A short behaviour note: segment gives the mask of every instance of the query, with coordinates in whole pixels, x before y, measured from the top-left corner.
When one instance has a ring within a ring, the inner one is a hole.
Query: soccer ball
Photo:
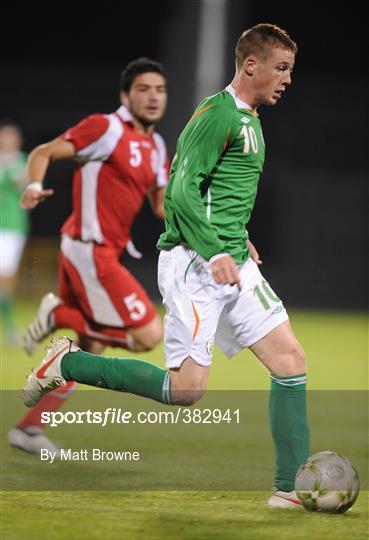
[[[311,456],[304,462],[297,472],[295,480],[295,488],[297,496],[306,510],[333,513],[344,513],[352,507],[358,496],[360,485],[359,477],[356,469],[348,458],[331,451],[322,451]]]

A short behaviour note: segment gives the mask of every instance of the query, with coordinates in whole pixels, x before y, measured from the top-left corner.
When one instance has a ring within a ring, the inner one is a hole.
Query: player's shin
[[[170,376],[168,371],[147,362],[139,360],[127,358],[122,359],[105,357],[88,353],[81,351],[66,354],[63,358],[61,364],[61,371],[63,378],[67,381],[73,380],[85,384],[102,388],[131,393],[150,398],[165,404],[171,404],[171,399]]]
[[[269,406],[270,425],[274,443],[276,467],[275,480],[275,487],[279,490],[287,492],[294,490],[294,481],[296,473],[301,464],[306,460],[309,454],[309,432],[306,407],[306,373],[285,377],[271,376],[271,386]]]

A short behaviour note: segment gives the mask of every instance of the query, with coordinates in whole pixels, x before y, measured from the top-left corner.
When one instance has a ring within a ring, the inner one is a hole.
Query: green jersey
[[[28,230],[28,213],[20,207],[20,198],[21,184],[24,179],[26,164],[26,156],[22,152],[18,152],[6,163],[1,163],[0,180],[0,208],[1,212],[0,219],[0,228],[4,230],[9,230],[18,232],[22,234],[26,234]]]
[[[183,244],[194,250],[207,260],[218,253],[229,253],[237,264],[242,264],[249,255],[246,243],[248,236],[246,228],[254,206],[259,178],[264,164],[265,148],[260,121],[257,114],[236,97],[233,87],[229,86],[224,90],[202,101],[179,137],[175,157],[172,164],[170,179],[165,196],[165,221],[166,231],[159,237],[158,248],[168,250],[179,244]]]

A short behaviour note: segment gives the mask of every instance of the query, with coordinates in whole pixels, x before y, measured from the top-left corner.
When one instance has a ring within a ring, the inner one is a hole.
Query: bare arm
[[[53,195],[53,190],[49,189],[42,189],[42,183],[50,162],[74,157],[76,154],[73,143],[57,138],[49,142],[38,146],[29,155],[27,163],[27,177],[29,180],[29,186],[22,195],[20,204],[22,208],[30,210],[34,208],[46,198]]]
[[[148,197],[149,200],[153,211],[155,215],[159,218],[164,219],[164,202],[165,188],[163,187],[158,187],[160,188],[155,188],[149,192]]]

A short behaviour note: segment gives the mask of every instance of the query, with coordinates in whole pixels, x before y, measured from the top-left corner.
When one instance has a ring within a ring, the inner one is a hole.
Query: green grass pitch
[[[338,540],[347,538],[368,539],[368,489],[365,477],[367,466],[367,424],[365,430],[365,411],[356,415],[347,400],[344,407],[331,417],[324,414],[320,404],[310,411],[313,419],[312,442],[314,451],[326,449],[320,446],[330,440],[334,450],[343,447],[347,455],[353,458],[364,481],[363,488],[353,509],[345,515],[310,514],[304,511],[289,511],[269,510],[266,506],[268,491],[233,490],[226,484],[223,491],[157,491],[154,486],[150,491],[119,490],[114,482],[129,480],[117,469],[96,469],[101,487],[99,491],[88,491],[89,478],[94,472],[91,468],[77,465],[61,469],[45,469],[45,480],[48,491],[23,491],[22,486],[35,472],[34,468],[38,458],[11,450],[3,439],[8,427],[16,421],[17,412],[5,409],[2,419],[2,475],[5,479],[3,487],[10,481],[16,490],[2,492],[2,527],[0,536],[2,540],[28,539],[33,540],[141,539],[216,540],[333,538]],[[364,395],[368,382],[367,349],[367,318],[360,314],[322,313],[297,311],[290,314],[295,333],[303,345],[308,358],[310,390],[325,391],[322,396]],[[242,352],[230,362],[216,349],[208,387],[213,390],[267,390],[269,386],[268,375],[249,352]],[[1,381],[3,390],[19,390],[29,369],[36,364],[20,349],[3,346],[1,352]],[[253,435],[253,443],[237,455],[237,459],[244,460],[256,482],[262,471],[253,469],[252,465],[257,456],[265,456],[266,476],[268,482],[269,440],[254,435],[255,426],[251,420],[248,428]],[[37,308],[36,304],[25,303],[19,304],[17,313],[20,326],[25,327]],[[236,441],[223,440],[224,464],[237,450]],[[139,356],[162,365],[163,353],[162,346],[153,351]],[[76,490],[53,490],[53,482],[63,480],[67,483],[74,479]],[[69,436],[61,428],[54,440]],[[107,350],[108,354],[119,356],[120,350]],[[360,418],[364,425],[364,434],[358,429]],[[114,393],[114,406],[120,395]],[[211,474],[218,474],[209,464]]]

